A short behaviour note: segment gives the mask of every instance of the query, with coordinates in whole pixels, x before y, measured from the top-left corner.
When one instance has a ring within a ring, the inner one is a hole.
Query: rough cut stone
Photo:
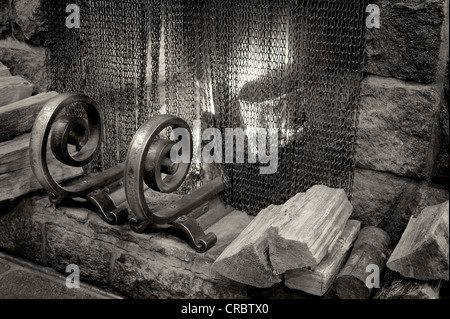
[[[406,177],[421,178],[425,177],[430,144],[434,122],[434,110],[438,100],[438,95],[433,86],[413,84],[393,79],[370,76],[362,82],[360,121],[356,147],[358,167],[389,172]]]
[[[4,106],[0,108],[0,142],[13,138],[31,130],[37,116],[44,105],[52,98],[56,97],[59,94],[55,92],[48,92],[32,96],[28,98]]]
[[[375,226],[383,228],[387,225],[391,216],[396,209],[397,205],[409,188],[414,190],[418,187],[416,183],[393,175],[369,170],[355,169],[354,188],[351,202],[354,208],[353,215],[349,218],[361,221],[364,226]]]
[[[449,70],[448,55],[447,57],[447,61],[444,84],[444,99],[441,107],[440,124],[440,142],[438,154],[437,156],[433,173],[433,182],[448,186],[449,186],[450,175],[449,171],[449,107],[450,103],[449,98]]]
[[[0,77],[11,76],[10,71],[9,73],[9,68],[4,65],[4,64],[0,62]]]
[[[45,76],[45,68],[44,64],[45,56],[45,48],[30,46],[24,43],[8,39],[6,40],[0,40],[0,61],[10,69],[11,74],[21,76],[35,85],[35,93],[40,92],[47,92],[48,80]]]
[[[43,223],[34,218],[35,213],[34,200],[27,198],[20,202],[11,213],[0,212],[0,247],[8,251],[17,253],[40,264],[45,264],[45,255],[42,249],[43,243]]]
[[[33,85],[19,76],[8,76],[0,78],[0,108],[7,105],[21,100],[30,97],[33,91]]]
[[[43,44],[45,37],[44,32],[45,30],[43,13],[41,7],[42,0],[14,0],[14,21],[20,30],[15,31],[15,36],[21,39],[31,43],[37,45]]]
[[[411,0],[407,1],[393,0],[375,0],[370,3],[377,4],[380,8],[380,19],[381,25],[379,29],[374,28],[368,29],[366,34],[367,44],[367,73],[407,80],[411,80],[421,83],[430,83],[435,81],[439,54],[442,41],[441,36],[444,18],[444,0]]]
[[[7,0],[4,0],[0,1],[0,39],[4,38],[11,35],[11,31],[9,15],[9,11],[8,4]]]
[[[30,134],[24,134],[13,139],[0,143],[0,202],[9,200],[13,200],[34,191],[41,190],[42,186],[34,176],[31,168],[29,156],[29,150]],[[71,167],[61,163],[53,155],[48,145],[47,160],[48,166],[53,178],[58,182],[70,180],[83,174],[83,169],[79,167]],[[73,145],[69,150],[73,150]]]

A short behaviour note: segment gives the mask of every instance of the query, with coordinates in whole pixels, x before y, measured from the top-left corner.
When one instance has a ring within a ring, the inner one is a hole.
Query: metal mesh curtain
[[[202,119],[202,127],[215,126],[224,134],[226,128],[242,128],[250,131],[255,127],[275,130],[278,134],[278,168],[275,174],[260,174],[261,163],[240,163],[235,154],[233,163],[218,163],[226,184],[226,199],[237,208],[254,214],[270,204],[283,202],[298,192],[306,190],[316,183],[345,189],[350,197],[352,192],[359,95],[364,63],[365,1],[357,0],[177,0],[81,1],[82,26],[77,30],[65,28],[62,10],[66,1],[46,0],[49,26],[49,45],[48,64],[54,90],[62,91],[73,90],[88,93],[101,104],[105,111],[107,129],[103,156],[104,168],[123,159],[128,144],[139,125],[151,116],[160,112],[178,115],[192,124],[194,119]],[[253,155],[258,150],[247,140],[244,158]]]

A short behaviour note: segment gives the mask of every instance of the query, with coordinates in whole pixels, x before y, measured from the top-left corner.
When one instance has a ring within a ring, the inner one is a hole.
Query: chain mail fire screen
[[[222,133],[227,128],[260,128],[276,130],[278,134],[278,166],[275,174],[260,174],[260,164],[238,163],[235,153],[233,163],[217,163],[226,184],[226,200],[238,209],[254,214],[270,204],[280,204],[298,192],[306,190],[316,183],[345,189],[350,198],[352,191],[360,86],[364,64],[365,0],[142,0],[110,1],[90,0],[77,1],[44,0],[44,9],[48,25],[47,60],[48,73],[51,77],[51,89],[61,92],[74,91],[88,94],[103,107],[106,127],[105,145],[98,163],[98,169],[107,168],[125,159],[127,146],[138,127],[153,115],[163,112],[180,116],[192,126],[194,119],[202,119],[202,127],[218,127]],[[81,28],[68,29],[65,25],[65,8],[70,2],[80,5]],[[245,147],[245,158],[253,151],[251,147]]]

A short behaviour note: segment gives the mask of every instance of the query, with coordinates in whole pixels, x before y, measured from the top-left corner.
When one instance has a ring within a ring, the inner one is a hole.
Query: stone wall
[[[45,70],[44,66],[45,52],[44,46],[45,36],[44,21],[41,8],[41,0],[0,0],[0,60],[4,65],[8,67],[13,75],[18,75],[35,84],[35,92],[47,92],[47,81],[45,77]]]
[[[366,76],[362,84],[361,99],[361,111],[357,145],[357,165],[354,192],[352,202],[355,208],[353,217],[362,221],[364,225],[375,225],[383,228],[390,234],[394,245],[398,241],[411,214],[419,212],[428,203],[437,204],[448,199],[449,159],[447,149],[449,145],[448,112],[448,51],[449,43],[448,0],[411,0],[407,1],[389,0],[371,0],[380,7],[380,28],[367,29],[367,57]]]

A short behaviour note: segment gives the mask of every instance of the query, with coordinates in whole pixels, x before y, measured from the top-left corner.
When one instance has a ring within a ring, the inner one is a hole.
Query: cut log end
[[[436,205],[425,208],[418,217],[412,216],[403,235],[387,263],[387,267],[391,270],[400,273],[402,276],[419,280],[449,280],[449,200],[439,205]]]
[[[346,260],[353,244],[360,230],[361,224],[359,221],[349,219],[344,230],[330,251],[318,266],[287,271],[285,275],[285,283],[288,288],[300,290],[313,295],[322,296],[327,292],[334,281],[339,271]]]

